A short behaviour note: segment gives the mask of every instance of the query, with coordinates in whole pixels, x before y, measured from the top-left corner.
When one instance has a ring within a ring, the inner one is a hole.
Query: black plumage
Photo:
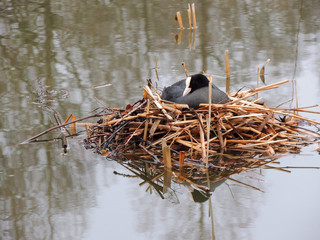
[[[209,86],[209,81],[205,75],[201,74],[195,74],[188,78],[177,82],[170,86],[163,89],[162,95],[162,99],[173,102],[183,104],[188,104],[192,108],[198,108],[200,103],[208,103],[208,97],[209,91],[208,84]],[[225,103],[229,101],[229,99],[226,93],[222,91],[217,87],[212,83],[212,98],[211,103]]]

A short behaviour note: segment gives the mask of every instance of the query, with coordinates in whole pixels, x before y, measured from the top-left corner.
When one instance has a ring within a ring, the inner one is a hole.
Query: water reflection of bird
[[[162,95],[162,99],[165,100],[170,101],[181,104],[188,104],[192,108],[198,108],[200,103],[208,103],[209,81],[205,75],[201,74],[195,74],[183,80],[177,82],[170,86],[163,89]],[[222,91],[212,83],[212,103],[225,103],[229,101],[229,99],[226,93]]]
[[[210,182],[210,189],[208,192],[198,189],[194,188],[191,184],[187,183],[184,184],[187,188],[189,192],[189,196],[192,201],[200,203],[207,201],[211,195],[215,190],[219,186],[227,180],[225,179],[221,179],[219,180],[214,182]],[[197,182],[198,185],[208,186],[208,184],[207,183]]]

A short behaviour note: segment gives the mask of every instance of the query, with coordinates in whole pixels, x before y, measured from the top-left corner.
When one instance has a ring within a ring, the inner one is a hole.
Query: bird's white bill
[[[183,96],[185,96],[191,92],[191,88],[186,88],[183,93]]]
[[[191,90],[190,85],[191,77],[188,77],[186,80],[186,87],[183,93],[183,96],[185,96],[189,93],[190,93]]]

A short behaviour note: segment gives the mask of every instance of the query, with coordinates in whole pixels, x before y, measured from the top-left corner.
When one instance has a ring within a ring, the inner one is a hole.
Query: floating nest
[[[171,187],[171,180],[180,183],[189,184],[193,187],[202,191],[211,192],[210,185],[229,179],[253,188],[258,189],[229,177],[234,174],[258,168],[276,168],[283,171],[290,171],[269,165],[285,154],[291,153],[298,154],[303,146],[314,143],[318,145],[320,123],[300,116],[297,112],[319,113],[301,109],[290,109],[272,108],[255,97],[258,92],[275,88],[288,80],[250,90],[229,94],[230,102],[223,104],[202,104],[198,110],[189,109],[187,105],[178,104],[162,100],[157,90],[150,83],[143,87],[143,98],[132,105],[127,105],[126,109],[108,109],[107,113],[95,123],[84,123],[87,128],[87,136],[84,140],[85,147],[116,160],[137,177],[144,181],[140,184],[149,183],[150,192],[152,187],[162,196]]]
[[[76,119],[71,113],[66,121],[26,140],[22,144],[31,142],[53,130],[60,129],[66,144],[65,130],[70,136],[76,134],[76,126],[85,126],[87,133],[83,141],[85,147],[103,155],[116,160],[137,177],[144,179],[142,184],[148,182],[150,191],[152,186],[161,196],[170,188],[171,180],[180,183],[189,184],[198,189],[210,192],[210,184],[225,179],[236,180],[229,177],[234,174],[258,168],[273,168],[289,172],[288,170],[270,165],[282,156],[289,153],[299,154],[303,146],[314,144],[319,152],[320,123],[316,121],[302,117],[299,112],[316,114],[320,113],[303,108],[286,109],[270,107],[257,98],[258,92],[277,88],[281,84],[288,82],[287,80],[259,88],[228,94],[230,101],[224,104],[201,104],[197,110],[191,109],[186,105],[174,103],[162,100],[159,93],[150,82],[143,88],[143,98],[132,105],[127,105],[126,109],[112,108],[107,108],[93,115]],[[81,121],[95,117],[100,117],[97,122],[79,123]],[[71,124],[71,134],[65,127]]]
[[[320,123],[300,116],[297,112],[312,112],[305,109],[292,109],[272,108],[255,97],[259,91],[270,90],[289,80],[250,90],[229,94],[230,102],[223,104],[201,104],[198,110],[189,109],[187,105],[173,103],[162,100],[156,88],[150,83],[143,87],[143,98],[132,105],[127,105],[126,109],[111,108],[97,123],[87,124],[87,136],[84,140],[85,147],[93,149],[97,152],[109,157],[114,156],[135,159],[139,158],[150,162],[172,166],[176,165],[197,164],[215,167],[234,168],[242,167],[249,168],[255,168],[265,164],[265,159],[272,159],[280,154],[293,153],[299,153],[302,147],[308,144],[316,142],[320,136],[318,132]],[[302,122],[309,127],[302,127]]]

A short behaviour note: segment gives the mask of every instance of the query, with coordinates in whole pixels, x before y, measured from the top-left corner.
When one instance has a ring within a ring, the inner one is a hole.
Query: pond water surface
[[[215,75],[215,84],[221,88],[225,88],[224,50],[229,50],[231,73],[231,90],[256,87],[256,71],[267,59],[271,59],[266,69],[266,84],[288,79],[289,83],[277,89],[260,94],[271,107],[284,103],[283,107],[308,106],[320,103],[320,25],[319,12],[320,4],[316,1],[290,0],[274,1],[195,1],[198,28],[191,34],[187,28],[179,34],[178,25],[174,18],[176,12],[181,11],[183,22],[187,25],[186,1],[68,1],[14,1],[6,0],[0,2],[0,224],[0,239],[213,239],[212,230],[216,239],[320,239],[320,170],[311,168],[289,168],[290,173],[270,169],[242,174],[233,177],[264,191],[258,191],[234,182],[226,181],[216,188],[212,196],[214,231],[209,216],[209,201],[197,203],[190,200],[188,189],[185,185],[173,184],[171,192],[162,199],[155,193],[146,192],[147,186],[139,186],[141,179],[114,174],[115,171],[128,176],[130,172],[117,163],[83,148],[80,136],[68,139],[69,146],[67,154],[63,154],[60,141],[53,141],[19,145],[24,140],[56,124],[53,113],[58,112],[64,120],[71,113],[79,117],[88,116],[91,111],[100,106],[99,101],[110,107],[122,107],[141,98],[142,87],[150,77],[160,88],[185,77],[181,62],[185,62],[190,73],[197,73],[203,70]],[[287,155],[279,160],[280,166],[303,167],[320,167],[320,158],[315,146],[308,146],[298,155]],[[319,122],[320,116],[315,114],[302,114]],[[111,83],[109,87],[94,90],[90,87]],[[157,56],[159,80],[157,80],[154,69]],[[58,131],[47,135],[46,139],[60,136]],[[294,93],[294,78],[297,82],[297,100]],[[318,106],[313,111],[320,111]]]

